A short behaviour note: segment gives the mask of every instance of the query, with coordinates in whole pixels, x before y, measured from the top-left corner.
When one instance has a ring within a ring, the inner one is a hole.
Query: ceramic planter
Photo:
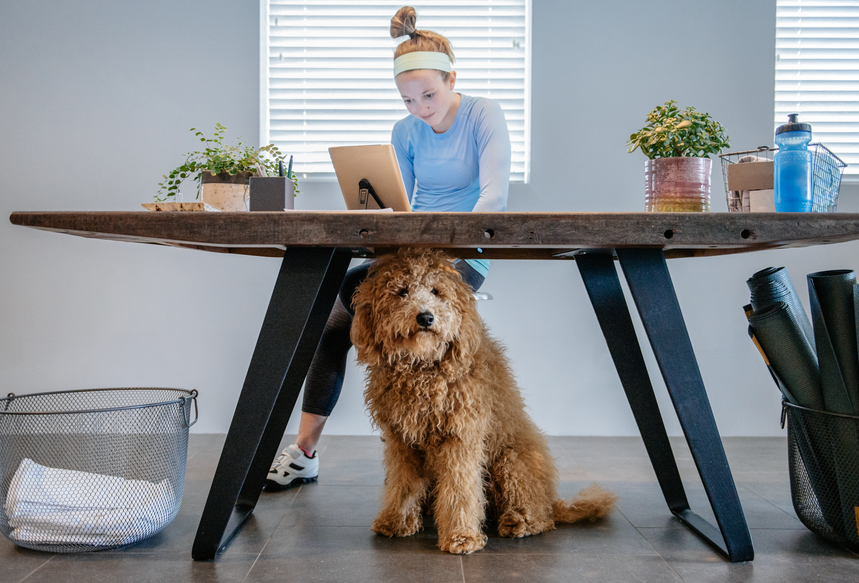
[[[645,164],[645,212],[707,212],[710,208],[710,186],[711,162],[710,158],[686,157],[672,157],[647,160]]]
[[[248,211],[248,203],[249,179],[254,173],[250,172],[244,172],[233,175],[224,172],[216,175],[209,171],[202,171],[200,199],[204,203],[222,211]]]

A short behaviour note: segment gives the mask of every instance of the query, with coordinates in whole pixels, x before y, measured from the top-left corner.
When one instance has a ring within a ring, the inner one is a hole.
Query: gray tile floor
[[[602,523],[583,525],[562,525],[555,531],[522,540],[502,539],[492,533],[486,549],[467,557],[454,556],[438,551],[432,527],[412,538],[390,539],[374,535],[368,528],[376,512],[383,476],[380,441],[375,437],[324,437],[321,445],[321,477],[318,483],[276,494],[263,493],[253,516],[227,550],[214,562],[192,562],[190,555],[191,544],[224,440],[224,435],[191,435],[184,503],[176,520],[157,536],[127,548],[93,554],[53,555],[20,548],[3,538],[0,543],[0,582],[208,582],[328,581],[348,582],[426,581],[431,582],[581,581],[606,582],[819,582],[859,582],[859,555],[819,539],[797,520],[790,501],[785,438],[726,438],[724,443],[755,544],[756,558],[751,563],[730,564],[670,516],[639,438],[554,437],[549,440],[561,474],[560,494],[566,497],[595,480],[620,495],[618,510]],[[713,520],[684,440],[672,440],[693,509]]]

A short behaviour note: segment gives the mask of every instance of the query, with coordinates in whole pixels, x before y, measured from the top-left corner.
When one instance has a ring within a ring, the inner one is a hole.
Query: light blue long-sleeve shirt
[[[507,204],[510,171],[511,151],[508,129],[501,106],[491,99],[462,95],[452,127],[442,134],[436,134],[428,124],[412,116],[400,120],[394,126],[392,140],[407,193],[414,211],[486,212],[505,211]],[[469,264],[485,277],[489,266],[488,260],[468,260]]]

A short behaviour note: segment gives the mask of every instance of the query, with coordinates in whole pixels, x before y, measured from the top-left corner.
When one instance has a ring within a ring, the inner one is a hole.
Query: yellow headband
[[[406,71],[418,69],[433,69],[445,72],[451,72],[450,58],[447,54],[438,52],[427,52],[419,51],[409,53],[402,55],[394,60],[394,76]]]

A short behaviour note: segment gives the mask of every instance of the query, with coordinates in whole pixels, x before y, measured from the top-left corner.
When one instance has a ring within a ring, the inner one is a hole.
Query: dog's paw
[[[445,537],[439,541],[439,546],[442,551],[446,551],[455,554],[469,554],[481,549],[486,545],[487,539],[486,535],[478,531],[457,531]]]
[[[377,517],[372,524],[371,529],[378,534],[390,537],[404,537],[413,535],[422,529],[422,520],[420,514],[412,514],[404,516],[400,514],[389,512],[382,512]]]
[[[498,531],[501,536],[506,537],[519,538],[539,534],[543,532],[554,528],[554,521],[538,520],[529,521],[518,512],[512,511],[508,511],[499,518],[498,523]]]

